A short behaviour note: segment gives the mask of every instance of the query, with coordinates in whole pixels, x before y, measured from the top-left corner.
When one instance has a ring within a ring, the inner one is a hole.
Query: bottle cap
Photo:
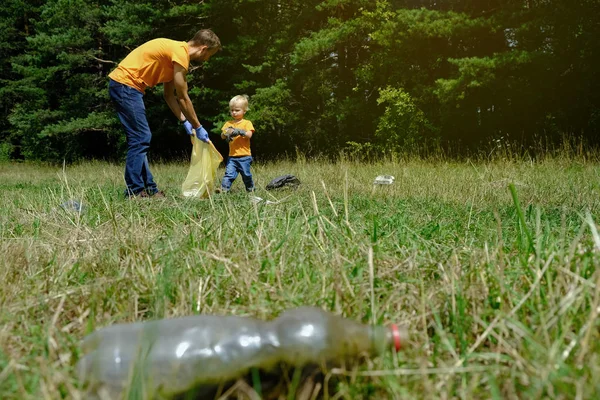
[[[399,329],[397,325],[395,324],[391,324],[390,327],[392,333],[392,337],[395,350],[398,351],[400,350],[402,346],[401,339],[401,334]]]

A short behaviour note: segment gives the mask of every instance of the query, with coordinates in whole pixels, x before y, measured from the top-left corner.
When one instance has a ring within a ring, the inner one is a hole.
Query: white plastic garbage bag
[[[201,141],[193,135],[193,146],[189,171],[182,187],[183,196],[188,197],[207,198],[214,189],[217,181],[217,170],[219,165],[223,159],[221,155],[211,142],[207,143]]]

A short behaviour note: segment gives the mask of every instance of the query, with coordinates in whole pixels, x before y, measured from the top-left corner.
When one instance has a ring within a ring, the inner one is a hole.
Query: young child
[[[222,128],[221,138],[229,142],[229,156],[226,165],[226,171],[221,183],[221,189],[217,192],[228,192],[233,182],[240,173],[247,192],[254,192],[254,183],[250,168],[252,162],[252,158],[250,148],[250,139],[255,131],[252,122],[243,118],[248,109],[248,96],[244,95],[239,95],[232,98],[229,103],[230,111],[233,120],[226,122]]]

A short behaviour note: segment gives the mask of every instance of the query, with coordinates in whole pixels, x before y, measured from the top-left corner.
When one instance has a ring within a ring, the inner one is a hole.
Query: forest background
[[[600,40],[600,2],[596,0],[243,0],[175,0],[4,0],[0,10],[0,158],[69,162],[84,159],[120,160],[125,156],[125,139],[108,97],[108,74],[127,53],[147,40],[159,37],[188,41],[198,29],[211,28],[222,40],[223,50],[209,62],[188,74],[192,100],[203,123],[215,133],[228,116],[227,102],[233,95],[246,93],[251,97],[250,118],[259,133],[253,140],[253,152],[261,159],[277,159],[288,154],[337,156],[341,151],[369,159],[392,153],[444,150],[448,154],[461,156],[484,150],[497,143],[511,143],[530,153],[553,148],[568,138],[594,147],[598,142],[600,126]],[[164,102],[161,85],[147,93],[145,100],[153,136],[152,159],[170,160],[189,156],[189,142]],[[216,141],[222,152],[226,144]]]

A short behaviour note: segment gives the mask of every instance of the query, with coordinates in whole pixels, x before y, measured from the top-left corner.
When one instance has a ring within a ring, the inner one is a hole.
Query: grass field
[[[407,160],[377,164],[327,163],[305,159],[255,166],[254,172],[259,188],[278,175],[291,172],[303,182],[298,191],[273,193],[259,190],[256,195],[269,200],[284,199],[280,204],[253,204],[243,192],[241,179],[236,180],[233,193],[204,201],[182,199],[178,192],[187,172],[186,163],[153,165],[154,176],[169,198],[127,201],[122,198],[122,166],[93,162],[64,167],[23,164],[0,164],[0,399],[80,398],[73,367],[79,356],[79,341],[89,331],[112,323],[203,313],[231,314],[273,318],[285,308],[313,304],[359,321],[382,323],[393,321],[408,325],[411,339],[404,352],[376,359],[353,371],[332,370],[337,388],[324,397],[351,399],[490,399],[589,399],[600,393],[600,341],[598,317],[600,310],[600,239],[595,222],[600,219],[600,163],[578,158],[553,158],[534,162],[513,160],[466,162]],[[82,200],[87,209],[81,214],[64,212],[58,205],[69,199]],[[393,174],[397,181],[391,186],[373,188],[372,181],[379,174]]]

